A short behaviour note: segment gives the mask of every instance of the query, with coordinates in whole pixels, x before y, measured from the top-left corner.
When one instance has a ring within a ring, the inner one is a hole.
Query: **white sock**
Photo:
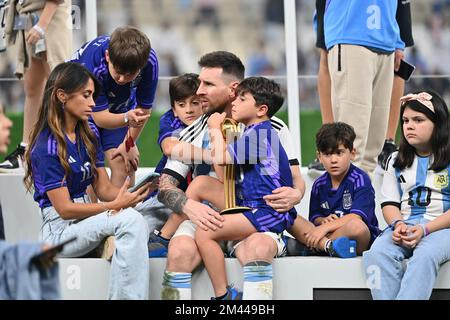
[[[191,300],[191,281],[192,273],[188,273],[172,272],[165,270],[163,278],[163,284],[161,294],[161,300]]]
[[[243,296],[243,300],[272,300],[273,291],[272,270],[272,266],[270,263],[263,261],[254,261],[249,263],[244,266],[244,275]]]

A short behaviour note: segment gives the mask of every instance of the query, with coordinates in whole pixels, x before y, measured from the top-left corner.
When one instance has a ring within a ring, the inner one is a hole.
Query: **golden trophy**
[[[236,206],[235,174],[235,164],[226,164],[224,167],[224,180],[225,208],[219,214],[226,214],[241,213],[252,209],[248,207]],[[234,120],[230,118],[225,118],[221,126],[223,136],[227,144],[232,143],[231,139],[236,139],[240,130],[238,123]]]

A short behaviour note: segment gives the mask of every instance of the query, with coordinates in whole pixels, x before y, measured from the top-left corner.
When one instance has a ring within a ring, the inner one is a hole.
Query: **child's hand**
[[[150,114],[146,114],[141,108],[135,108],[137,109],[130,110],[126,113],[128,113],[129,124],[130,126],[135,128],[140,127],[145,124],[146,120],[150,117]]]
[[[423,237],[424,236],[423,232],[423,228],[419,225],[414,225],[416,226],[408,226],[407,229],[406,234],[401,236],[403,246],[407,247],[411,249],[414,249]]]
[[[210,128],[221,129],[221,127],[222,123],[226,117],[226,113],[225,112],[221,113],[218,113],[216,112],[209,117],[207,123],[209,127]]]
[[[392,239],[394,243],[398,245],[402,245],[402,236],[406,236],[407,234],[407,226],[406,224],[402,222],[398,222],[395,227],[394,231],[392,235]]]
[[[327,235],[328,231],[327,227],[324,224],[320,226],[314,228],[310,231],[305,234],[306,244],[309,248],[317,248],[321,239]]]
[[[328,223],[335,221],[333,220],[338,220],[339,218],[336,214],[332,214],[328,216],[323,219],[320,224],[322,225]]]

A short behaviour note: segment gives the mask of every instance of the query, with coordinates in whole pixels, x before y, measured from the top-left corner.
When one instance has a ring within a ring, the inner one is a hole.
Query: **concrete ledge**
[[[333,299],[346,299],[345,292],[332,289],[367,289],[362,263],[362,258],[343,259],[323,257],[286,257],[275,259],[273,266],[273,299],[278,300],[313,300],[315,290],[326,289],[331,292],[326,296]],[[59,259],[62,296],[63,300],[83,299],[87,300],[100,299],[106,299],[107,295],[110,263],[102,259]],[[150,300],[160,300],[161,283],[166,263],[166,258],[151,258],[150,263],[150,271],[149,296]],[[213,293],[211,283],[205,269],[201,267],[193,273],[192,286],[192,296],[194,300],[209,300]],[[242,289],[243,283],[243,275],[242,268],[236,259],[226,258],[226,266],[229,283],[233,283],[237,288]],[[434,288],[450,290],[450,263],[445,263],[441,268]],[[370,298],[368,291],[357,292],[352,298]]]

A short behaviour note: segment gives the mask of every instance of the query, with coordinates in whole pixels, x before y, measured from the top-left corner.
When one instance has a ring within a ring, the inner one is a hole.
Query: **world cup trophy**
[[[236,165],[232,164],[226,164],[224,167],[224,182],[225,204],[225,208],[219,214],[227,214],[240,213],[251,210],[251,208],[242,206],[236,206],[235,174]],[[230,138],[235,138],[239,132],[239,127],[238,122],[230,118],[225,118],[221,126],[221,131],[226,143],[228,144],[232,142]]]

